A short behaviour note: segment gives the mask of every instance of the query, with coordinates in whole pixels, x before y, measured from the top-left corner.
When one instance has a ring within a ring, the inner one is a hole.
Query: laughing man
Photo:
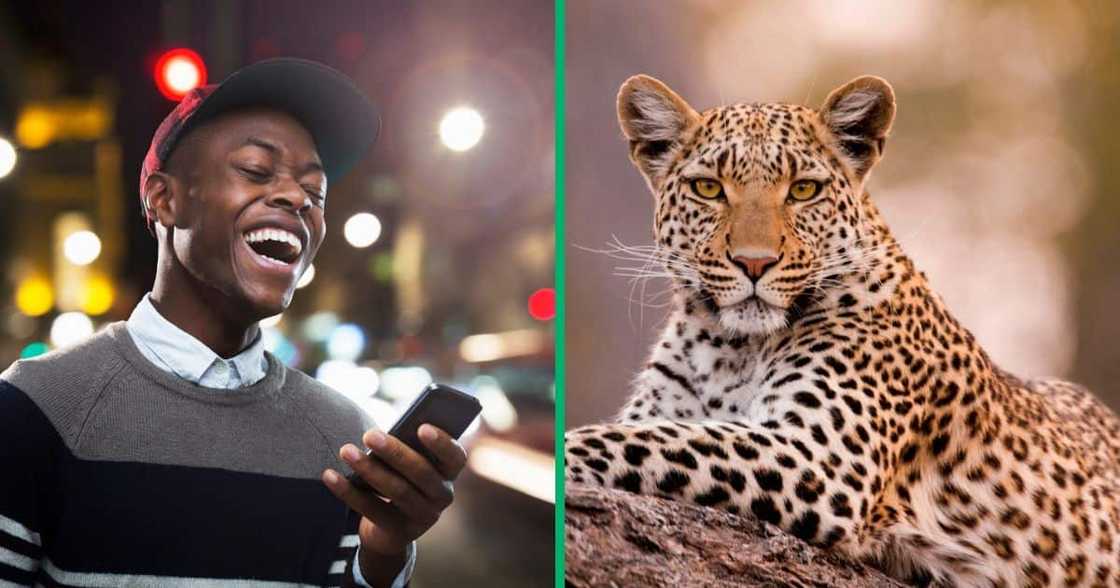
[[[317,63],[280,58],[247,66],[219,85],[196,89],[159,125],[139,177],[142,210],[159,244],[155,284],[126,321],[114,323],[79,345],[15,363],[0,376],[0,583],[82,586],[404,586],[416,561],[413,541],[431,527],[452,501],[452,482],[465,464],[465,452],[445,433],[427,424],[419,430],[433,462],[377,430],[358,406],[264,351],[258,321],[286,309],[302,272],[310,266],[324,238],[327,184],[336,180],[367,151],[378,131],[378,119],[370,103],[345,75]],[[343,473],[353,470],[386,499],[351,486]]]

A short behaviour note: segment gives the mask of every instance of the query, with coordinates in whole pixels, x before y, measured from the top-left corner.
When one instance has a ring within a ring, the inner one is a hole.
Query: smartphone
[[[432,425],[444,431],[457,440],[481,412],[481,404],[476,398],[451,387],[433,383],[423,390],[391,428],[387,434],[395,437],[430,461],[435,461],[418,438],[418,428],[425,423]],[[357,473],[352,473],[347,479],[354,485],[363,489],[371,489]],[[370,455],[372,450],[367,450],[366,454]]]

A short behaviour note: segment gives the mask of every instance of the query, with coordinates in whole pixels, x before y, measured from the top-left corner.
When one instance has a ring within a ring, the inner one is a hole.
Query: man
[[[184,586],[405,585],[415,560],[413,540],[426,531],[452,501],[451,483],[465,464],[465,453],[452,437],[428,424],[419,433],[434,462],[376,430],[357,405],[264,352],[257,321],[283,311],[323,240],[326,188],[368,149],[378,129],[377,115],[360,91],[343,75],[317,63],[281,58],[247,66],[221,84],[190,93],[158,128],[141,171],[141,207],[159,244],[155,285],[126,322],[114,323],[77,346],[13,364],[0,379],[0,584]],[[339,472],[351,468],[378,493],[356,489]]]

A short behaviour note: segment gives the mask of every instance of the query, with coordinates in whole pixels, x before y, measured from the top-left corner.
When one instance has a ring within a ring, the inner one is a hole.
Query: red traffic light
[[[206,84],[207,80],[207,73],[205,65],[201,57],[195,51],[184,48],[177,48],[164,53],[156,62],[154,75],[157,88],[168,100],[179,101],[193,89]]]
[[[542,288],[532,293],[529,298],[528,303],[528,307],[529,313],[534,319],[544,321],[551,320],[555,315],[555,290],[552,288]]]

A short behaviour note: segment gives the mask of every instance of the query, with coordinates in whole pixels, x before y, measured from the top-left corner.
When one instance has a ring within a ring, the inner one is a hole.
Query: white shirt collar
[[[150,293],[145,295],[133,311],[126,324],[127,330],[142,354],[156,366],[195,384],[206,387],[230,389],[251,385],[265,377],[268,367],[263,341],[259,333],[252,344],[232,358],[223,359],[204,344],[166,319],[150,302]]]

